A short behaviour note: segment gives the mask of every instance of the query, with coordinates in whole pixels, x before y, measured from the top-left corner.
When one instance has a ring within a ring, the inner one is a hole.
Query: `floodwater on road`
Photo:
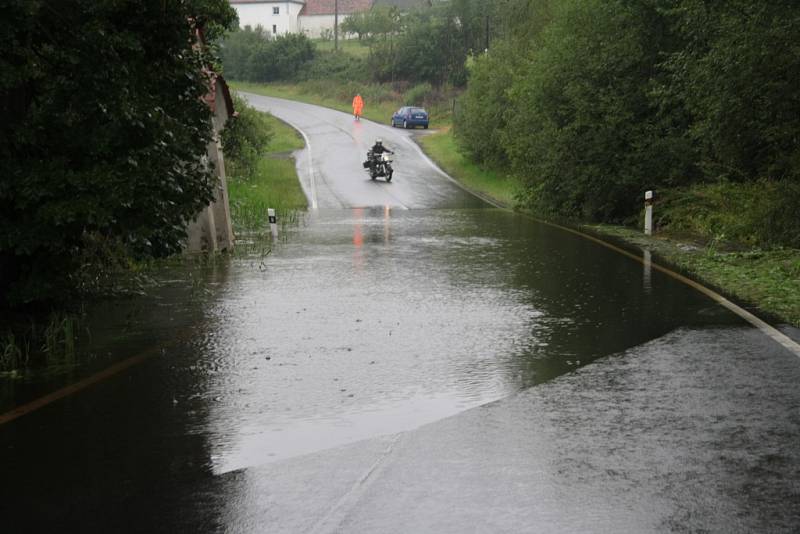
[[[210,456],[215,472],[223,472],[378,435],[406,430],[505,396],[687,324],[731,322],[735,320],[671,279],[647,275],[641,266],[585,241],[500,210],[396,210],[376,208],[318,212],[258,270],[255,262],[240,262],[229,274],[229,283],[208,312],[205,333],[193,343],[198,366],[213,367],[205,382],[213,399],[201,424],[216,437]]]
[[[385,530],[402,512],[382,501],[392,495],[391,476],[411,485],[404,477],[430,474],[402,502],[423,491],[439,461],[459,453],[487,478],[437,507],[422,509],[414,531],[425,530],[447,506],[476,507],[484,494],[514,471],[519,495],[512,491],[503,507],[486,493],[484,505],[517,510],[559,477],[551,472],[543,479],[539,464],[564,454],[561,474],[588,482],[585,507],[598,506],[599,482],[612,471],[621,473],[610,487],[642,475],[625,471],[625,460],[635,467],[648,452],[624,453],[613,466],[602,466],[626,439],[682,419],[686,407],[659,383],[659,361],[686,332],[706,332],[678,354],[710,361],[692,369],[692,384],[716,381],[721,339],[746,328],[735,316],[675,280],[587,240],[500,209],[395,209],[385,207],[313,211],[268,249],[260,247],[188,274],[168,268],[162,276],[162,290],[127,306],[118,302],[95,313],[95,353],[123,350],[130,355],[157,347],[152,357],[129,370],[0,427],[4,487],[0,501],[17,513],[44,505],[43,524],[90,525],[90,529],[122,524],[124,515],[104,507],[130,501],[158,507],[158,520],[182,530],[209,524],[226,531],[262,531],[263,520],[286,532],[351,524],[345,531]],[[352,497],[380,502],[384,516],[355,508],[342,517],[329,513],[350,477],[358,479],[383,457],[385,440],[403,434],[393,454],[401,467],[374,485],[385,492]],[[696,458],[713,457],[720,446],[682,427],[668,435],[689,440],[686,455],[711,445]],[[592,528],[573,517],[576,508],[553,508],[544,519],[552,527],[574,525]],[[5,402],[33,397],[43,386],[33,381],[5,388]],[[777,361],[796,371],[793,360],[767,341],[765,370]],[[575,379],[532,388],[564,375],[591,377],[593,390],[569,386]],[[616,515],[608,530],[654,524],[641,518]],[[717,418],[738,409],[719,394],[710,400]],[[299,487],[317,492],[300,506],[281,489]],[[661,503],[659,525],[700,524],[670,516]],[[660,495],[659,478],[645,477],[643,495]],[[777,378],[767,372],[749,389],[754,396]],[[798,437],[797,424],[781,422],[789,440]],[[514,530],[520,517],[508,516],[500,530]],[[636,410],[652,394],[665,403]],[[438,531],[455,532],[469,524],[456,522]],[[758,370],[760,362],[748,348],[748,365]],[[683,381],[679,372],[670,374],[670,388]],[[443,468],[436,485],[456,475]],[[438,446],[414,443],[438,435]],[[641,347],[621,360],[604,358]],[[124,322],[128,335],[114,339]],[[138,518],[152,527],[153,514]],[[603,364],[573,373],[602,358]],[[496,421],[475,420],[490,412]],[[665,462],[677,461],[659,448]],[[750,412],[762,401],[753,396]]]

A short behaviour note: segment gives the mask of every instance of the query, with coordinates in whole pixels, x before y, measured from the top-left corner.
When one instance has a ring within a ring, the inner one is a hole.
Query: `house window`
[[[273,15],[279,15],[280,12],[280,8],[278,7],[273,7]]]
[[[273,34],[277,34],[277,25],[272,25],[272,32]]]

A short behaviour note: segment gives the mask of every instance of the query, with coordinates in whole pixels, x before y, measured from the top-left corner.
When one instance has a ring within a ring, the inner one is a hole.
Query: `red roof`
[[[333,15],[335,12],[335,0],[307,0],[304,7],[300,13],[301,16],[324,15]],[[338,0],[338,11],[340,15],[346,14],[350,14],[369,10],[373,4],[373,0]]]

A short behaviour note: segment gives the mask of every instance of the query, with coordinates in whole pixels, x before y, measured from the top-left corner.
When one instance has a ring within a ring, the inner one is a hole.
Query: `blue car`
[[[421,126],[427,130],[429,123],[429,116],[425,109],[417,107],[406,106],[401,108],[393,114],[391,121],[392,127],[402,126],[404,128],[413,128],[417,126]]]

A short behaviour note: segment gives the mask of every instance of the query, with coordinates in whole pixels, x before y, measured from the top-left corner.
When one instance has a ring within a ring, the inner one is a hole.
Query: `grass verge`
[[[519,186],[518,182],[508,174],[497,171],[484,169],[464,157],[458,150],[452,131],[448,128],[436,133],[419,138],[419,142],[425,151],[442,169],[455,178],[467,188],[481,196],[487,197],[499,204],[508,207],[514,206],[515,200],[515,195]]]
[[[291,212],[307,209],[307,199],[299,183],[294,160],[287,153],[305,146],[302,140],[294,129],[270,115],[265,114],[265,118],[274,134],[269,146],[268,152],[256,165],[254,174],[248,177],[230,176],[228,181],[229,197],[232,221],[236,231],[264,229],[268,227],[267,209],[273,207],[281,218],[288,217]]]

